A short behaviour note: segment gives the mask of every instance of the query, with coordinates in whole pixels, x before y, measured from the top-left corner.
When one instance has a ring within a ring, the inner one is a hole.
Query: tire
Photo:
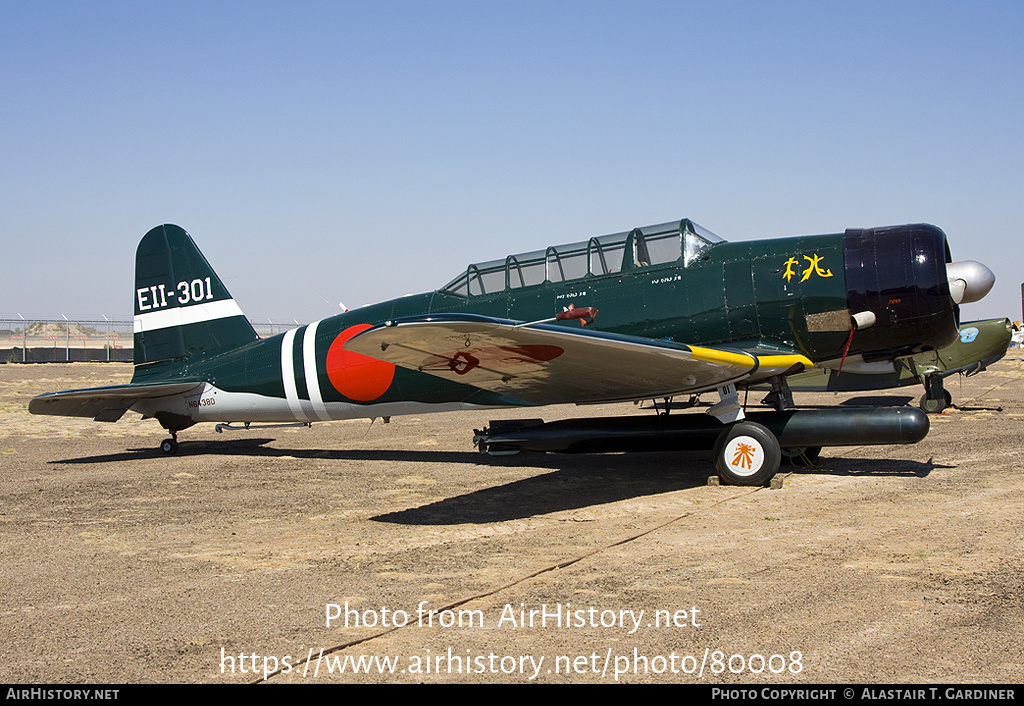
[[[943,396],[939,399],[929,399],[927,395],[922,396],[919,404],[922,410],[929,414],[936,414],[940,413],[952,403],[950,392],[943,390]]]
[[[167,455],[172,455],[176,453],[178,449],[178,444],[176,440],[172,438],[168,438],[163,441],[160,446],[160,450]]]
[[[721,433],[716,443],[714,452],[716,469],[721,482],[732,485],[755,486],[767,484],[778,471],[781,459],[781,450],[775,436],[763,426],[752,422],[737,422]]]

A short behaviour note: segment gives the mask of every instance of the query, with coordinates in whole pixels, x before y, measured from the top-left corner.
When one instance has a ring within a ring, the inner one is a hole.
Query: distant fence
[[[126,318],[94,320],[55,318],[29,318],[0,316],[0,363],[81,362],[133,362],[133,321]],[[265,339],[301,325],[294,322],[284,323],[250,320],[257,333]]]

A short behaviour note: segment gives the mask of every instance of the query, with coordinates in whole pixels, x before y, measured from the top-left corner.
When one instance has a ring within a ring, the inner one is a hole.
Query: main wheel
[[[784,464],[797,467],[807,467],[814,466],[820,456],[822,447],[818,446],[799,447],[785,448],[781,449],[781,457]]]
[[[172,438],[169,438],[164,440],[161,444],[160,448],[163,453],[169,455],[175,454],[178,449],[178,444],[176,440]]]
[[[777,472],[780,466],[781,452],[777,439],[767,428],[752,422],[737,422],[722,432],[716,443],[714,452],[717,471],[722,482],[734,485],[753,486],[766,484]]]

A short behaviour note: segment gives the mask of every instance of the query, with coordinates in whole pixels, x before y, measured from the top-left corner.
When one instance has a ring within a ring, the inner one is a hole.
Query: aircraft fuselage
[[[133,409],[159,411],[169,429],[201,421],[312,421],[510,404],[502,395],[408,369],[345,350],[344,341],[368,327],[409,317],[470,313],[517,321],[543,320],[568,307],[595,307],[600,313],[591,326],[601,331],[690,344],[803,355],[816,364],[835,365],[848,358],[864,365],[943,347],[957,337],[958,308],[951,298],[945,266],[949,259],[945,235],[935,226],[915,225],[756,241],[709,243],[698,251],[650,265],[639,228],[597,259],[591,251],[588,272],[574,278],[552,268],[549,248],[546,277],[524,276],[524,266],[512,257],[488,274],[470,272],[464,285],[396,299],[350,311],[227,351],[217,351],[152,362],[138,359],[134,381],[202,380],[207,386],[169,411],[164,401],[142,400]],[[150,283],[136,298],[136,315],[143,305],[156,309],[168,292],[183,291],[185,297],[203,296],[208,283],[198,278],[182,288],[179,282]],[[145,351],[147,332],[136,333],[136,351]],[[868,324],[854,322],[866,311]],[[561,324],[579,328],[579,320]]]

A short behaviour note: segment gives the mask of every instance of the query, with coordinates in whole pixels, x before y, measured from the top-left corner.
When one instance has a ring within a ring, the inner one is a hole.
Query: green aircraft
[[[968,377],[983,371],[990,365],[1004,357],[1011,340],[1012,329],[1010,319],[1003,318],[964,323],[960,326],[958,338],[948,346],[909,357],[894,360],[891,366],[885,366],[876,374],[841,372],[835,369],[815,368],[786,378],[789,388],[794,391],[825,391],[848,392],[890,389],[919,384],[924,386],[925,391],[919,402],[921,408],[930,414],[939,413],[952,404],[951,394],[942,386],[945,378],[958,374]]]
[[[930,224],[848,230],[843,233],[730,243],[686,219],[474,264],[438,290],[352,310],[261,340],[190,236],[177,225],[160,225],[143,236],[136,253],[134,375],[130,384],[44,394],[30,401],[31,413],[82,416],[112,423],[130,409],[157,420],[172,436],[160,445],[165,454],[177,451],[177,433],[201,421],[220,424],[300,423],[452,410],[654,399],[714,390],[720,396],[709,415],[674,415],[671,430],[653,416],[649,425],[585,419],[558,451],[604,450],[619,430],[634,429],[622,445],[657,449],[669,442],[713,447],[719,476],[728,483],[763,484],[776,473],[783,453],[809,446],[916,442],[928,432],[927,418],[917,409],[828,410],[826,415],[790,409],[786,377],[813,367],[858,372],[949,345],[958,335],[959,305],[984,297],[995,281],[990,269],[976,262],[951,263],[945,233]],[[567,438],[558,428],[520,425],[518,442],[505,428],[477,433],[479,448],[495,453],[534,448],[553,450],[551,435]],[[775,412],[745,415],[736,385],[768,381],[778,393]]]

